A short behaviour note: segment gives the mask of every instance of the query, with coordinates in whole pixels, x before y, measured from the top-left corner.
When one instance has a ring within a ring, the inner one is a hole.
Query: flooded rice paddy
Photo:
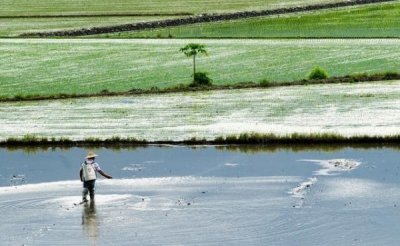
[[[65,137],[72,140],[82,140],[89,137],[97,138],[132,137],[149,141],[162,141],[169,140],[180,141],[195,138],[212,140],[219,136],[234,135],[253,132],[264,134],[289,135],[295,133],[303,134],[318,133],[326,133],[347,136],[387,136],[399,134],[400,116],[400,81],[355,84],[335,84],[283,87],[264,89],[253,89],[214,91],[201,93],[178,93],[155,95],[86,98],[49,101],[16,102],[4,103],[0,111],[0,141],[11,137],[20,138],[29,134],[39,137],[54,138]]]
[[[113,176],[113,180],[97,179],[95,202],[83,205],[74,205],[81,200],[81,185],[78,175],[80,164],[88,150],[80,148],[60,149],[0,149],[0,240],[2,245],[297,245],[352,245],[396,245],[399,239],[400,199],[399,175],[400,169],[400,150],[395,148],[339,148],[327,150],[317,149],[263,149],[202,146],[198,147],[176,146],[149,146],[140,148],[115,150],[103,148],[94,150],[100,155],[97,160],[104,171]]]

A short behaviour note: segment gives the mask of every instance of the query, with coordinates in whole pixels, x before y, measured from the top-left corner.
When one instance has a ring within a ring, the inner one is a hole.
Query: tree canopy
[[[188,57],[193,57],[193,78],[195,81],[196,69],[196,55],[200,54],[204,54],[207,55],[207,51],[205,50],[205,46],[201,44],[191,43],[188,44],[179,50],[182,52]]]
[[[205,50],[205,46],[201,44],[191,43],[188,44],[179,50],[182,52],[188,57],[195,56],[198,54],[207,54],[207,51]]]

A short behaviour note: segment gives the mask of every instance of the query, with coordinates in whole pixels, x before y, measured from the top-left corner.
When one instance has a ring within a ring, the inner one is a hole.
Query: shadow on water
[[[97,217],[95,201],[88,201],[90,202],[84,204],[82,214],[82,226],[88,239],[90,243],[90,245],[97,245],[99,223]]]
[[[72,149],[77,148],[76,146],[15,146],[12,145],[8,146],[0,146],[0,150],[3,149],[10,153],[14,152],[18,152],[22,151],[26,154],[30,154],[34,155],[40,153],[62,151],[68,151]],[[116,145],[107,146],[91,145],[84,145],[86,146],[78,147],[79,148],[86,149],[94,151],[105,148],[111,150],[114,152],[128,151],[126,150],[132,151],[149,147],[150,145],[122,145],[124,146]],[[167,146],[162,146],[165,147]]]
[[[396,144],[334,144],[313,144],[309,145],[297,144],[273,144],[271,145],[227,145],[215,146],[216,150],[225,151],[238,152],[252,154],[266,152],[273,153],[282,151],[299,152],[308,151],[331,152],[336,152],[341,151],[348,148],[357,149],[380,149],[387,148],[396,150],[400,150],[400,146]]]

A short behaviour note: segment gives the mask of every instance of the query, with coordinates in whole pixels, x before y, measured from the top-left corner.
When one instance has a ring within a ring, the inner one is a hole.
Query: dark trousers
[[[83,184],[83,193],[82,191],[83,198],[87,198],[86,197],[89,192],[90,198],[90,199],[94,199],[95,191],[95,181],[97,180],[91,180],[89,181],[84,181]]]

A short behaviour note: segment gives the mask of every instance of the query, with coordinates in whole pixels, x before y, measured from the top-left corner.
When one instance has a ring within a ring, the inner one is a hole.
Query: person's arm
[[[112,179],[112,177],[101,170],[97,171],[103,176],[108,179]]]
[[[84,170],[80,169],[80,179],[82,183],[83,181],[83,171]]]

